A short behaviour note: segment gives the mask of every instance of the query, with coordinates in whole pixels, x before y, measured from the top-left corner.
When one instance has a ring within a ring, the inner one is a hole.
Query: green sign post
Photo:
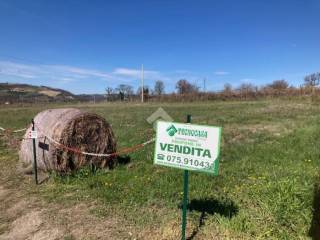
[[[189,172],[188,170],[184,170],[184,178],[183,183],[184,181],[183,194],[183,199],[182,216],[182,239],[185,240],[186,238],[185,236],[186,234],[187,213],[188,197],[188,190],[189,176]],[[191,115],[187,115],[187,123],[191,123]]]
[[[216,175],[218,174],[220,146],[221,138],[221,127],[216,127],[191,124],[191,115],[187,115],[187,124],[168,122],[158,121],[157,126],[157,132],[155,148],[154,163],[159,165],[177,168],[184,169],[183,188],[182,223],[182,240],[186,240],[187,207],[188,203],[188,184],[189,170],[204,172]]]

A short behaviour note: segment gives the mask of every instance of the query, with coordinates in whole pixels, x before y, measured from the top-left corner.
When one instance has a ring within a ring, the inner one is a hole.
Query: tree
[[[256,92],[258,87],[251,83],[244,83],[240,85],[240,89],[247,92]]]
[[[116,91],[119,95],[121,100],[125,100],[123,99],[128,98],[132,95],[133,95],[133,87],[129,85],[123,84],[121,84],[115,89]]]
[[[269,88],[279,91],[287,89],[289,85],[287,81],[283,79],[279,80],[275,80],[270,84],[268,86]]]
[[[148,86],[144,86],[143,89],[144,99],[145,99],[147,100],[150,94],[150,88]],[[141,89],[143,88],[139,87],[137,90],[137,95],[140,96],[141,96]]]
[[[160,96],[163,94],[164,94],[165,90],[163,89],[165,89],[164,82],[160,80],[159,80],[155,82],[154,90],[154,94]]]
[[[179,80],[176,84],[176,88],[179,94],[184,94],[197,93],[199,90],[199,88],[194,84],[189,83],[187,80],[183,79]]]
[[[232,85],[228,83],[226,83],[225,85],[224,83],[224,88],[222,92],[224,96],[228,98],[229,97],[232,95]]]
[[[104,90],[106,91],[106,95],[108,96],[112,95],[113,91],[113,88],[112,87],[108,87]]]
[[[106,91],[106,96],[108,101],[112,99],[111,98],[113,93],[113,88],[112,87],[108,87],[104,90]]]
[[[224,88],[223,92],[225,93],[229,93],[228,94],[232,92],[232,85],[228,83],[226,83],[225,85],[224,83]]]
[[[254,85],[250,83],[242,83],[239,88],[240,93],[241,95],[241,99],[244,95],[246,99],[248,97],[251,95],[252,95],[257,92],[258,89],[257,86]]]
[[[316,72],[318,73],[313,73],[309,75],[305,76],[304,81],[306,86],[309,86],[314,87],[318,85],[319,85],[320,81],[320,72]]]

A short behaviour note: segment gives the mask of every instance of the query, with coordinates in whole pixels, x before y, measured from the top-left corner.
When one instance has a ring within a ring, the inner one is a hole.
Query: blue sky
[[[102,93],[107,86],[115,87],[122,83],[137,87],[140,81],[140,66],[144,63],[146,83],[152,87],[155,80],[161,80],[165,82],[167,92],[173,91],[177,80],[184,78],[202,87],[203,78],[206,78],[207,90],[220,90],[226,82],[238,87],[243,81],[261,85],[284,78],[291,84],[297,86],[303,83],[304,74],[320,71],[320,31],[319,24],[320,0],[284,0],[280,1],[270,0],[266,1],[246,0],[220,1],[208,0],[186,1],[163,0],[129,1],[57,0],[53,1],[45,0],[19,1],[13,0],[0,0],[0,82],[19,82],[63,88],[75,93]]]

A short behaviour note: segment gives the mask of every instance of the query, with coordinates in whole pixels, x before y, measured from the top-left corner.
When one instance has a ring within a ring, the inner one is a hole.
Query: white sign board
[[[220,150],[221,128],[209,126],[190,124],[186,124],[170,122],[158,121],[157,126],[157,132],[155,148],[154,162],[155,164],[183,169],[192,170],[210,173],[217,175],[218,173],[219,156]]]
[[[29,138],[33,139],[37,139],[37,131],[33,131],[31,130],[28,135]]]

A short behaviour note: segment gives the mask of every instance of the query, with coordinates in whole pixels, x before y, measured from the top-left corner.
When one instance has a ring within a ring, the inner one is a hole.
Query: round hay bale
[[[71,108],[64,109],[52,109],[41,112],[34,118],[35,128],[38,133],[38,139],[36,139],[37,163],[39,169],[46,171],[69,172],[80,168],[91,163],[100,168],[109,167],[113,167],[116,158],[114,156],[104,157],[90,156],[77,153],[63,149],[48,139],[48,137],[62,144],[67,147],[81,150],[83,152],[107,154],[108,153],[114,153],[116,150],[116,141],[110,124],[103,118],[95,114],[81,111],[82,110]],[[33,162],[33,155],[32,140],[28,139],[22,142],[19,154],[19,159],[25,167],[30,167]],[[26,130],[25,139],[31,130],[31,126]],[[43,146],[39,147],[39,142]],[[46,145],[43,144],[48,144],[48,150]]]

